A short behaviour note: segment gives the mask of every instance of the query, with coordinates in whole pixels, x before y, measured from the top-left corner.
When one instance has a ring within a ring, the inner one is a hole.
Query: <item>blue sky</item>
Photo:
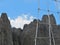
[[[43,11],[43,10],[40,11],[40,15],[39,16],[37,11],[38,5],[38,0],[0,0],[0,13],[5,12],[9,15],[7,16],[11,18],[9,19],[14,19],[18,17],[19,16],[21,16],[25,14],[25,15],[29,15],[27,17],[27,20],[29,16],[35,17],[41,19],[43,15],[43,14],[47,14],[47,11]],[[59,3],[58,4],[57,6],[56,4],[53,0],[40,0],[40,8],[46,10],[48,9],[48,6],[50,10],[53,11],[55,11],[53,12],[49,12],[54,14],[54,15],[56,19],[58,25],[59,23],[60,25],[60,21],[59,16],[57,13],[53,13],[58,11],[57,10],[56,6],[57,7],[58,6],[59,7],[58,10],[59,12],[60,8]]]
[[[24,0],[1,0],[0,3],[0,14],[2,12],[6,12],[8,15],[9,16],[12,18],[14,18],[21,14],[26,13],[24,14],[29,14],[36,15],[37,9],[37,2],[33,0],[34,1],[30,0],[32,1]]]

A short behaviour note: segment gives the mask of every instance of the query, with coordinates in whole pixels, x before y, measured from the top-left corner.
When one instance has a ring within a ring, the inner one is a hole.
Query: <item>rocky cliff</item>
[[[12,34],[11,28],[10,21],[9,21],[6,13],[2,13],[0,19],[0,45],[13,45]]]
[[[35,19],[29,24],[25,24],[22,30],[20,27],[19,29],[13,28],[11,27],[10,22],[8,18],[6,13],[2,13],[0,19],[0,45],[34,45],[35,42],[33,41],[35,40],[36,28],[37,24],[37,20]],[[49,16],[45,15],[41,18],[43,19],[41,20],[38,19],[38,33],[37,37],[38,35],[37,41],[37,45],[49,45],[49,37],[48,39],[49,35],[49,27],[48,23],[49,19],[48,21],[48,17]],[[52,26],[51,30],[53,31],[54,38],[55,40],[55,44],[57,45],[60,45],[60,25],[56,25],[56,22],[54,17],[52,13],[50,16],[51,26],[52,24],[51,28]],[[40,38],[42,37],[48,37],[46,38]],[[53,38],[52,40],[50,41],[53,41]],[[52,45],[53,45],[53,42],[52,43]],[[51,34],[51,36],[52,36],[52,35]]]

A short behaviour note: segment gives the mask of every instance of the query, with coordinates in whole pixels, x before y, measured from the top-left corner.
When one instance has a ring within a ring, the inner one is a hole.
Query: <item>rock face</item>
[[[49,27],[48,22],[49,24],[48,20],[49,22],[48,17],[49,16],[45,15],[43,16],[41,22],[39,19],[38,22],[38,33],[37,38],[38,36],[37,41],[37,45],[49,45],[50,44],[49,39]],[[28,25],[25,25],[23,29],[23,36],[22,45],[35,45],[35,36],[37,23],[37,20],[36,19]],[[60,36],[60,32],[59,34],[60,30],[60,26],[56,25],[56,22],[54,17],[52,13],[50,16],[51,26],[52,24],[51,28],[52,27],[51,29],[53,33],[54,34],[50,35],[53,37],[52,35],[53,35],[54,35],[55,43],[56,45],[60,45],[60,38],[59,40]],[[53,39],[50,41],[52,41],[52,45],[53,45]],[[47,37],[45,38],[40,38],[42,37]]]
[[[21,45],[21,39],[22,29],[18,28],[20,29],[12,28],[12,35],[13,41],[13,45]]]
[[[44,23],[48,23],[49,19],[48,20],[49,17],[46,15],[45,14],[42,18],[42,20]],[[50,19],[51,24],[56,24],[55,18],[54,17],[52,13],[50,16]]]
[[[29,24],[25,24],[23,29],[17,28],[19,29],[15,28],[12,28],[10,24],[10,22],[8,18],[6,13],[2,13],[0,19],[0,45],[35,45],[35,36],[36,32],[37,20],[35,19]],[[37,45],[49,45],[49,26],[48,22],[49,24],[48,20],[49,22],[48,17],[49,16],[45,15],[41,18],[43,19],[41,20],[38,19],[38,31],[37,35],[38,33],[37,37],[38,35],[37,41]],[[51,34],[52,38],[54,36],[55,42],[56,45],[60,45],[60,25],[56,25],[56,22],[54,17],[52,13],[50,16],[51,26],[52,24],[51,28],[52,26],[51,31],[53,32],[53,36]],[[51,40],[52,44],[53,45],[53,39]],[[41,39],[41,37],[42,37],[42,38]],[[45,38],[44,39],[44,37],[45,37]]]
[[[1,17],[0,18],[0,45],[13,45],[12,36],[11,28],[10,23],[9,21],[6,13],[2,13]]]

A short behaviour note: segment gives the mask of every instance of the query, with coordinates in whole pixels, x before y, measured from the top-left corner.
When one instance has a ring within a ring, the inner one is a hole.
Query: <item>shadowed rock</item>
[[[32,22],[29,25],[25,26],[25,28],[23,29],[23,38],[22,38],[23,40],[22,40],[22,45],[35,45],[35,34],[36,34],[36,26],[37,26],[37,20],[36,19]],[[49,22],[48,22],[49,20],[48,20],[48,16],[46,15],[43,16],[41,21],[40,20],[38,21],[38,35],[37,35],[38,37],[49,37],[49,24],[48,24]],[[55,43],[56,43],[56,45],[60,45],[60,39],[59,38],[60,38],[60,33],[59,32],[60,32],[60,26],[58,26],[56,25],[56,21],[54,17],[53,14],[50,15],[50,22],[51,22],[52,28],[51,29],[53,31],[53,34],[54,34],[54,38],[56,42]],[[49,42],[49,38],[37,38],[37,45],[49,45],[50,42]],[[53,42],[52,42],[52,45],[53,45]],[[47,23],[45,24],[45,23]],[[56,38],[58,38],[56,39]],[[58,27],[59,27],[59,28]],[[59,39],[59,40],[58,39]],[[52,40],[53,41],[53,40]]]
[[[1,17],[0,18],[0,45],[13,45],[12,36],[11,28],[10,23],[10,21],[9,21],[6,13],[2,13]]]
[[[37,45],[49,45],[50,42],[49,43],[49,38],[39,38],[42,37],[49,37],[49,23],[48,25],[49,21],[48,23],[49,19],[48,21],[48,16],[46,15],[45,14],[42,18],[42,20],[37,19],[39,20],[35,19],[29,24],[25,24],[23,28],[24,29],[18,28],[19,29],[15,28],[12,28],[10,24],[10,22],[6,13],[2,13],[0,19],[0,45],[35,45],[35,37],[37,24],[38,21],[38,31],[37,35],[38,33],[37,37],[38,35],[37,41]],[[50,18],[50,21],[52,26],[51,27],[52,32],[53,30],[54,40],[55,38],[55,43],[56,45],[60,45],[60,25],[58,25],[57,26],[56,21],[52,13],[50,16],[49,14]],[[52,41],[52,45],[53,45],[53,38],[51,41]],[[51,34],[51,36],[52,36],[52,35]]]

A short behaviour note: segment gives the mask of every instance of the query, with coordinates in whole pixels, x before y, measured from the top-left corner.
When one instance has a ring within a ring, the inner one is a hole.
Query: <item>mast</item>
[[[48,26],[49,34],[49,45],[52,45],[51,38],[51,26],[50,19],[50,15],[49,4],[49,0],[47,3],[47,11],[48,15],[47,13],[48,17],[48,22],[49,28]]]
[[[35,40],[35,45],[37,45],[37,39],[38,27],[38,18],[37,20],[36,29]],[[38,16],[40,12],[40,0],[38,0]]]
[[[52,45],[52,42],[51,41],[53,41],[53,45],[55,45],[55,41],[53,33],[52,28],[50,17],[50,16],[49,12],[50,14],[49,5],[48,3],[48,17],[49,29],[49,39],[50,43],[48,44]],[[53,39],[54,40],[52,40],[52,39]]]

